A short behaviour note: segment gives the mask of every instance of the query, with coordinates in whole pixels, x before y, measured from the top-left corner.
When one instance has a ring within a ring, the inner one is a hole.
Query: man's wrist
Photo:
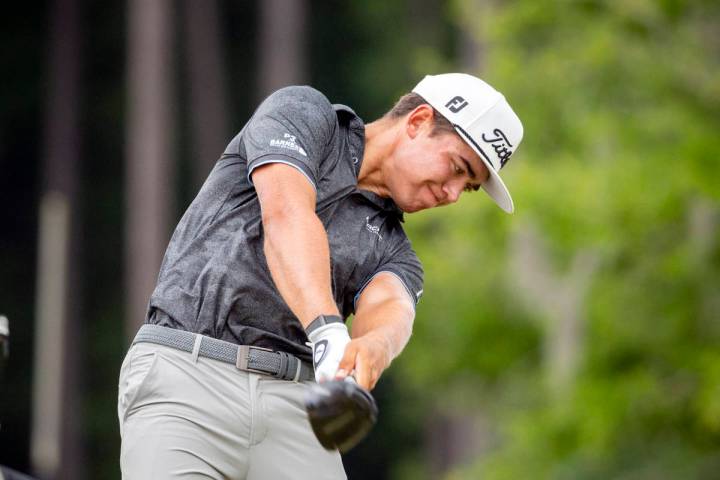
[[[317,382],[334,379],[340,362],[343,357],[346,346],[351,341],[347,327],[339,316],[327,316],[321,315],[308,326],[307,335],[310,341],[309,345],[313,348],[313,361],[315,373],[315,377]]]
[[[338,315],[320,315],[312,321],[308,325],[305,330],[308,335],[314,331],[326,325],[334,323],[339,323],[344,324],[343,319]]]

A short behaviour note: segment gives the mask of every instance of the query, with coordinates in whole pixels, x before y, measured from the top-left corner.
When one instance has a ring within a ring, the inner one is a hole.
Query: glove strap
[[[305,330],[308,335],[313,331],[319,328],[332,323],[344,323],[341,317],[337,315],[320,315],[311,322]]]

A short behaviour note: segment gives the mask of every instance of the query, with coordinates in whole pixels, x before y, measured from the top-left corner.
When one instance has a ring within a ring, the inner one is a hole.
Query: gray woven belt
[[[279,379],[296,381],[303,381],[314,380],[314,371],[310,366],[293,355],[285,352],[276,352],[266,348],[235,344],[221,340],[176,329],[150,324],[146,324],[141,326],[132,344],[143,342],[161,345],[192,353],[197,349],[198,356],[205,357],[235,365],[240,370],[272,376]],[[199,346],[196,346],[196,337],[199,337]]]

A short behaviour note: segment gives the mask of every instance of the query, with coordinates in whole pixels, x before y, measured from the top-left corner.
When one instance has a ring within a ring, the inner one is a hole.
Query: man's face
[[[430,208],[452,204],[457,201],[463,192],[475,190],[488,178],[489,172],[474,150],[456,133],[439,133],[431,136],[433,119],[416,121],[411,114],[406,130],[407,134],[400,140],[395,151],[395,159],[392,175],[387,181],[393,200],[405,212],[410,213]]]

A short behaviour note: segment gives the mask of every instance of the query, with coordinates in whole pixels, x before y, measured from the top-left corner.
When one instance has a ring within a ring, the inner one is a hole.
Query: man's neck
[[[386,178],[397,139],[397,123],[384,117],[365,125],[365,145],[363,159],[358,177],[358,187],[375,193],[382,197],[390,197],[390,192],[387,187]]]

